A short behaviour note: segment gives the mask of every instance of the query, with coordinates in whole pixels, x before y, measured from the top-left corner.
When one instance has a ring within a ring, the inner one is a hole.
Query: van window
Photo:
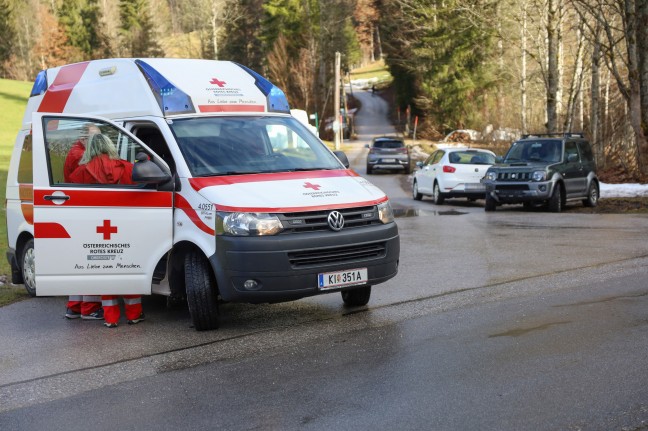
[[[123,185],[130,184],[129,181],[115,179],[113,182],[112,174],[104,175],[96,167],[102,165],[105,169],[108,163],[94,163],[93,160],[103,157],[114,162],[110,162],[110,166],[119,165],[113,171],[121,174],[125,170],[130,171],[135,160],[135,155],[144,149],[137,142],[117,128],[110,124],[94,120],[47,117],[43,117],[43,127],[48,158],[50,181],[51,185],[68,184],[73,183]],[[88,172],[84,173],[76,170],[83,167]]]
[[[270,116],[266,117],[249,117],[219,117],[195,118],[174,120],[169,124],[192,175],[197,177],[204,176],[278,172],[301,170],[342,169],[343,167],[337,158],[297,120],[291,117]]]
[[[23,184],[33,184],[33,171],[32,148],[32,137],[31,133],[26,135],[23,142],[22,150],[20,156],[18,171],[18,183]]]

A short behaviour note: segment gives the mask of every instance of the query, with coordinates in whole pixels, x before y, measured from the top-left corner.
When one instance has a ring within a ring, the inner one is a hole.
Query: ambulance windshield
[[[180,149],[194,177],[221,175],[278,172],[301,170],[342,169],[342,164],[319,140],[298,121],[291,117],[267,116],[247,117],[210,117],[173,120],[170,125]]]

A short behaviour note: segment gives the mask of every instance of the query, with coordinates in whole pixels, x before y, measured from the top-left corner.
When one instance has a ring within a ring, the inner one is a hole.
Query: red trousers
[[[83,315],[88,315],[100,309],[102,304],[101,303],[101,297],[92,295],[93,296],[87,295],[74,295],[70,296],[66,307],[75,312],[79,312]]]
[[[101,297],[104,311],[104,318],[106,323],[118,323],[120,316],[119,296],[113,295],[105,295]],[[127,320],[133,320],[138,318],[142,313],[141,295],[122,295],[125,307],[125,313]]]

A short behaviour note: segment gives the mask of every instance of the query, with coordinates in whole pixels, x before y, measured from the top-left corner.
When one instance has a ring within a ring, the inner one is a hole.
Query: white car
[[[481,181],[489,167],[495,163],[496,156],[492,151],[480,149],[464,148],[446,148],[435,151],[426,161],[417,163],[419,169],[415,171],[412,186],[412,194],[414,199],[421,200],[423,196],[428,195],[432,196],[435,204],[441,205],[446,198],[463,197],[473,200],[478,199],[483,199],[485,195],[485,187]]]

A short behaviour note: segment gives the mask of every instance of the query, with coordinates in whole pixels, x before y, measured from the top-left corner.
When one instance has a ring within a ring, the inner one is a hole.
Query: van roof
[[[23,121],[23,128],[30,128],[32,112],[45,112],[93,115],[114,119],[122,119],[141,116],[173,117],[183,115],[203,115],[270,112],[289,113],[289,105],[283,92],[263,77],[246,67],[234,62],[196,59],[172,59],[150,58],[144,59],[121,58],[96,60],[56,67],[41,71],[35,80]]]

